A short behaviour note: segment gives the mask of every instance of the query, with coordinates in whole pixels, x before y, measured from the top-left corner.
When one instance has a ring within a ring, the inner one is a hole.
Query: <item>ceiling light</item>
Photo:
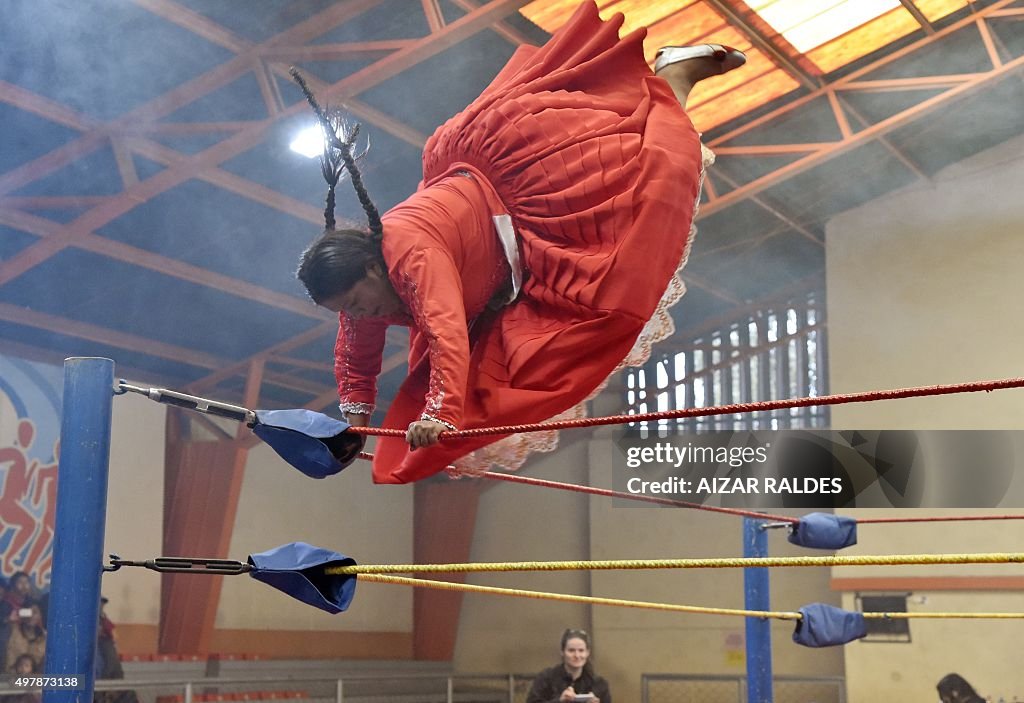
[[[319,156],[323,153],[324,147],[324,138],[322,128],[318,125],[313,125],[299,132],[289,145],[291,150],[309,158],[314,158]]]

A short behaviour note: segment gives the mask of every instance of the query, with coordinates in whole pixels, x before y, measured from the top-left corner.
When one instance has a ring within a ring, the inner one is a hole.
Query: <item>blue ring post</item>
[[[746,621],[747,699],[747,703],[773,703],[770,619],[748,617]],[[762,567],[749,567],[744,569],[745,609],[764,611],[770,610],[769,583],[769,569]],[[768,557],[767,531],[762,527],[762,522],[744,517],[743,557]]]
[[[100,358],[69,358],[65,363],[56,517],[44,676],[64,679],[76,676],[79,685],[73,689],[50,688],[43,693],[43,703],[92,703],[94,680],[93,668],[97,642],[111,430],[114,374],[114,361]]]

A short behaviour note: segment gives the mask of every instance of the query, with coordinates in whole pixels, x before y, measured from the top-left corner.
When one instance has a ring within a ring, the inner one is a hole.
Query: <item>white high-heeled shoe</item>
[[[715,44],[698,45],[681,47],[677,46],[667,46],[662,48],[657,52],[654,68],[655,73],[668,66],[679,62],[696,58],[713,58],[718,60],[721,65],[720,75],[726,73],[745,64],[746,56],[740,51],[727,46]]]

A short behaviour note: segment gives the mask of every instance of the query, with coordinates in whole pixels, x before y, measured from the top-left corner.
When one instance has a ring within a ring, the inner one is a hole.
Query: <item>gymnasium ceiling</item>
[[[322,226],[322,182],[316,163],[288,150],[293,133],[313,122],[286,72],[291,64],[302,68],[321,97],[347,105],[373,139],[364,179],[382,210],[405,198],[418,182],[420,148],[433,129],[475,97],[521,42],[541,43],[576,4],[554,0],[4,0],[0,10],[0,352],[52,362],[76,354],[115,358],[120,375],[255,405],[329,407],[334,399],[331,365],[335,320],[307,301],[292,274],[298,254]],[[625,10],[628,26],[651,25],[647,53],[668,42],[694,43],[708,36],[748,51],[749,64],[693,94],[692,117],[718,155],[698,223],[700,231],[686,273],[689,292],[676,317],[678,340],[751,304],[823,288],[825,224],[831,216],[895,189],[927,181],[944,167],[1024,132],[1024,0],[601,0],[602,14]],[[404,334],[396,331],[386,352],[383,396],[392,391],[404,373]],[[339,219],[363,220],[349,188],[339,189]]]

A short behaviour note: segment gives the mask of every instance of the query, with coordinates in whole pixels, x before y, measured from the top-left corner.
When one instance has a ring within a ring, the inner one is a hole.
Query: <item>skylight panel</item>
[[[822,2],[818,0],[780,0],[766,5],[758,14],[799,51],[805,53],[860,26],[885,13],[900,6],[899,0],[846,0],[842,2]]]

